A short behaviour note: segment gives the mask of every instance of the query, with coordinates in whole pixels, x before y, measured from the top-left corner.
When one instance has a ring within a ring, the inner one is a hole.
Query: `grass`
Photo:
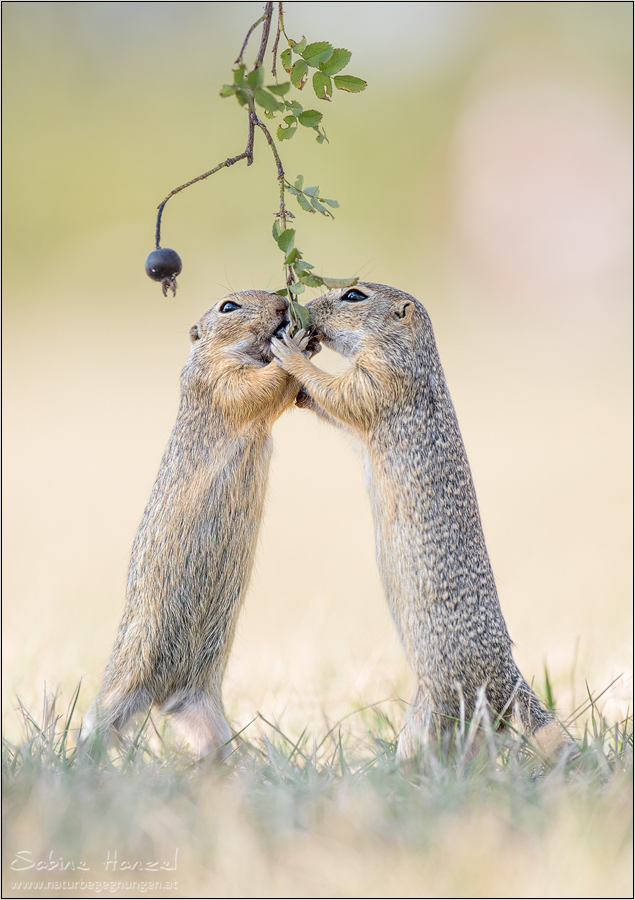
[[[603,719],[593,695],[565,723],[573,744],[559,759],[548,759],[520,735],[494,733],[485,716],[458,731],[450,750],[432,745],[407,767],[395,762],[397,723],[378,705],[355,711],[317,736],[307,730],[288,736],[280,725],[260,717],[244,729],[231,756],[222,766],[194,759],[175,747],[166,724],[160,732],[150,719],[100,766],[76,758],[72,747],[77,721],[79,687],[64,713],[59,713],[60,697],[46,696],[37,716],[21,706],[23,741],[3,744],[5,855],[3,896],[56,897],[94,896],[285,897],[622,897],[631,896],[631,794],[633,763],[633,717],[612,724]]]

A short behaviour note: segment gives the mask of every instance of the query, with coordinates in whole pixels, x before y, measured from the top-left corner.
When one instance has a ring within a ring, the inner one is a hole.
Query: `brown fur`
[[[121,731],[132,716],[156,706],[183,727],[199,755],[224,746],[227,754],[231,734],[224,715],[221,686],[243,596],[249,582],[262,513],[272,448],[271,425],[294,402],[299,385],[271,360],[270,342],[275,331],[288,321],[286,300],[262,291],[247,291],[224,298],[207,311],[191,330],[192,347],[181,377],[181,400],[177,418],[131,552],[125,608],[101,689],[83,724],[82,744],[92,735],[104,740]],[[220,312],[228,300],[241,308]]]
[[[490,710],[501,724],[517,709],[524,728],[530,733],[553,722],[516,667],[487,552],[470,469],[427,312],[415,298],[396,289],[364,282],[353,289],[365,295],[363,300],[345,300],[352,289],[331,291],[309,304],[311,326],[321,332],[325,344],[351,359],[351,369],[341,374],[328,376],[297,350],[297,338],[273,339],[273,352],[280,365],[300,382],[303,389],[298,402],[355,435],[362,443],[376,533],[376,553],[385,593],[409,663],[416,676],[416,689],[399,744],[400,756],[412,756],[421,741],[428,741],[431,731],[449,734],[457,720],[473,715],[480,687],[484,686]]]

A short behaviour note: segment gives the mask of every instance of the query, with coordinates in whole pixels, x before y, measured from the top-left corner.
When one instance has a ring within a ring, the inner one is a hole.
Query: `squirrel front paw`
[[[316,351],[313,348],[315,337],[310,331],[302,330],[292,337],[287,331],[283,332],[281,338],[273,337],[271,343],[272,354],[275,361],[280,367],[291,374],[294,374],[292,369],[294,360],[304,360]]]

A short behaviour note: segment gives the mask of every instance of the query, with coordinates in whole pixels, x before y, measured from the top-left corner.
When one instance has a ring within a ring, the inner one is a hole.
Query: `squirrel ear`
[[[407,324],[410,320],[414,312],[414,304],[410,301],[402,301],[394,306],[393,310],[393,314],[400,324]]]
[[[198,324],[196,324],[191,327],[189,331],[190,339],[192,343],[196,342],[201,336],[200,331]]]

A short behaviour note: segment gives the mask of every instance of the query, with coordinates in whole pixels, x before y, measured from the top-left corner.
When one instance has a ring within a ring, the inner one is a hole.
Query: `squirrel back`
[[[325,345],[350,358],[350,370],[330,377],[294,350],[292,339],[274,340],[273,351],[282,366],[297,378],[309,399],[300,403],[356,435],[362,445],[376,533],[376,555],[385,592],[404,650],[418,680],[413,705],[399,748],[406,755],[433,728],[447,730],[464,714],[469,718],[476,708],[479,691],[484,688],[489,707],[500,721],[511,717],[516,707],[526,730],[531,732],[552,721],[517,669],[511,650],[512,644],[500,607],[483,531],[470,468],[427,311],[414,297],[391,287],[365,282],[351,288],[332,291],[308,304],[311,326],[319,332]]]

